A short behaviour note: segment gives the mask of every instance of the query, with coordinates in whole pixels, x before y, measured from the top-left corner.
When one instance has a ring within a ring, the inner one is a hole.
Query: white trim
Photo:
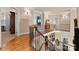
[[[0,48],[2,48],[2,43],[1,32],[1,18],[0,20]]]
[[[19,35],[29,34],[29,32],[24,32],[26,33],[20,33]]]
[[[50,35],[51,34],[55,32],[59,32],[66,33],[70,34],[70,32],[64,31],[51,31],[49,32],[44,34],[44,36]]]
[[[17,13],[16,12],[16,8],[14,7],[10,7],[10,11],[13,12]]]

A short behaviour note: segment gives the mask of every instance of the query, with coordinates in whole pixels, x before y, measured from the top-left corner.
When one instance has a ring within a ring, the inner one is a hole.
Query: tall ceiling
[[[0,8],[0,11],[3,12],[9,12],[9,9],[14,10],[21,9],[21,13],[25,12],[25,8],[29,8],[29,9],[31,12],[32,14],[34,10],[35,11],[46,12],[56,13],[58,14],[59,13],[64,12],[68,10],[72,9],[72,7],[8,7],[10,8],[6,7],[4,8]]]
[[[46,12],[44,11],[49,12],[57,13],[67,11],[71,9],[73,7],[34,7],[33,10],[41,11],[42,12]],[[32,9],[32,8],[31,7],[31,9]]]
[[[53,11],[57,10],[62,11],[73,8],[71,7],[34,7],[35,10],[44,11]]]

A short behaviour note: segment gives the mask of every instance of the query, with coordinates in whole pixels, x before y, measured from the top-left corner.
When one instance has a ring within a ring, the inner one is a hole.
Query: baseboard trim
[[[29,32],[25,32],[27,33],[20,33],[19,35],[29,34]]]

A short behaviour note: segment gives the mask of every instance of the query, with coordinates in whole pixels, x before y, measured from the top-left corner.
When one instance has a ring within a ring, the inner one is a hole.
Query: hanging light
[[[28,8],[24,8],[25,12],[23,13],[26,15],[30,15],[30,10]]]

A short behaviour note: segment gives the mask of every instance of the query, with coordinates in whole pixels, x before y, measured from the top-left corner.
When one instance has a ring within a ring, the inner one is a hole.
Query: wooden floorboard
[[[2,51],[35,51],[35,49],[31,47],[29,41],[30,41],[29,36],[30,35],[21,35],[23,36],[16,37],[16,38],[11,40],[8,42],[7,43],[1,50]]]

